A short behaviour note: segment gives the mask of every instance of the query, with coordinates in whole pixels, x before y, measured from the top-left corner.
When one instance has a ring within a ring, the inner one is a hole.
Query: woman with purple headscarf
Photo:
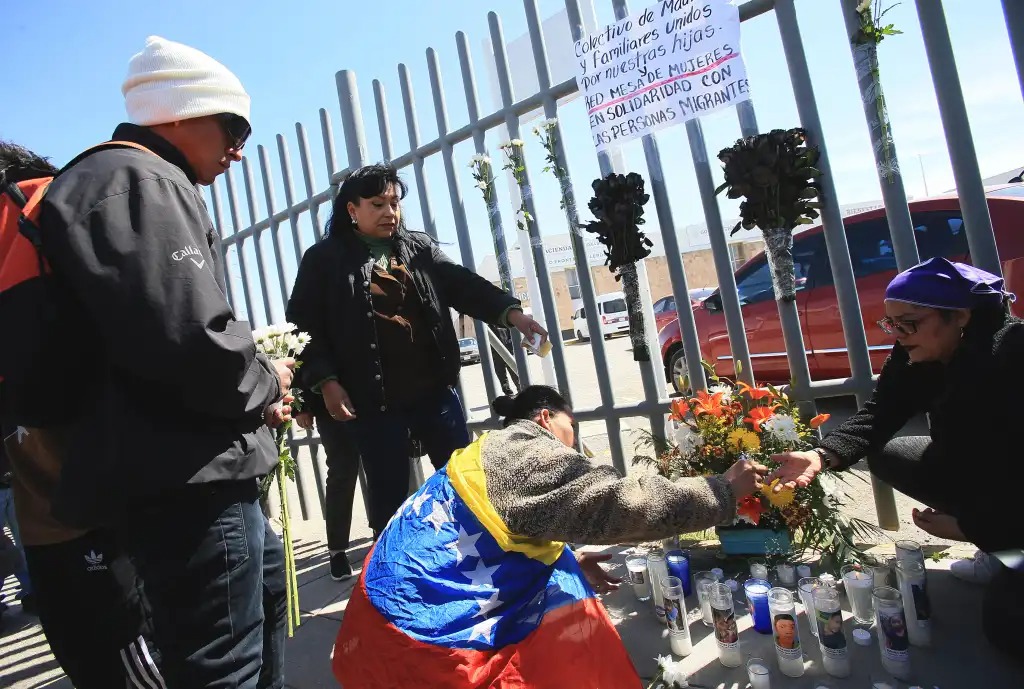
[[[971,266],[935,257],[897,275],[886,289],[885,316],[877,325],[897,340],[883,367],[872,398],[853,417],[821,439],[814,451],[777,454],[779,487],[805,485],[822,469],[843,470],[866,457],[871,473],[928,507],[912,512],[915,525],[938,538],[972,542],[980,549],[974,560],[954,563],[952,572],[960,578],[988,585],[982,617],[986,635],[995,646],[1018,654],[1024,627],[1024,531],[1021,527],[1019,484],[1013,480],[1022,452],[1018,435],[1024,403],[1024,321],[1009,315],[1009,303],[1016,298],[1004,289],[1003,279]],[[930,436],[894,437],[911,418],[921,413],[929,414]]]

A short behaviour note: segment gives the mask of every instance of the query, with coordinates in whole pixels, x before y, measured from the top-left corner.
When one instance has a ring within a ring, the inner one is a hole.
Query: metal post
[[[712,251],[726,325],[731,349],[737,369],[736,379],[754,384],[754,373],[746,337],[742,311],[720,209],[715,194],[715,187],[709,162],[707,149],[700,121],[694,118],[685,124]]]
[[[869,130],[888,223],[898,268],[903,271],[919,263],[920,259],[898,159],[885,108],[881,83],[876,78],[879,66],[876,44],[856,45],[852,39],[860,27],[860,16],[856,9],[859,0],[840,0],[841,9],[845,22],[858,79],[858,83]]]
[[[328,180],[332,190],[331,199],[333,200],[337,193],[340,181],[337,177],[337,172],[338,168],[336,158],[332,126],[329,114],[325,109],[321,108],[319,112],[325,153],[325,161],[328,173]]]
[[[383,159],[389,161],[394,158],[391,138],[389,117],[387,109],[385,94],[383,86],[379,80],[375,79],[373,85],[379,133],[381,142],[382,154]]]
[[[298,216],[300,212],[294,209],[295,203],[294,185],[292,179],[290,157],[289,152],[285,138],[279,134],[277,138],[279,157],[286,203],[289,210],[289,221],[291,232],[292,246],[296,261],[296,267],[301,260],[303,253],[299,233]],[[312,198],[310,197],[310,205],[312,208]]]
[[[567,227],[576,265],[580,291],[586,312],[592,351],[598,373],[598,387],[602,407],[608,409],[615,406],[593,279],[576,213],[577,206],[572,187],[564,188]],[[535,60],[540,90],[546,90],[550,85],[550,76],[536,4],[530,0],[524,0],[528,27]],[[511,83],[509,78],[506,48],[498,16],[492,11],[489,15],[491,31],[502,94],[503,103],[507,108],[512,102]],[[535,222],[531,225],[531,242],[534,246],[534,260],[543,297],[550,294],[550,277],[537,226],[538,218],[533,199],[526,200]],[[613,465],[622,473],[627,472],[621,438],[621,421],[608,419],[606,426]],[[555,138],[555,150],[560,163],[571,179],[571,174],[562,139],[562,129],[559,125],[551,132]],[[545,118],[557,118],[557,103],[548,95],[544,100]],[[519,119],[509,117],[506,122],[511,137],[519,136]],[[543,303],[550,321],[558,322],[553,301],[549,298]]]
[[[488,215],[491,220],[489,224],[502,288],[515,297],[514,281],[512,277],[505,234],[496,195],[492,190],[488,204]],[[479,107],[475,77],[467,38],[464,32],[460,31],[456,35],[456,39],[470,125],[476,125],[479,120]],[[530,385],[530,375],[526,351],[520,346],[521,338],[519,331],[511,327],[510,331],[515,355],[517,372],[520,382],[520,388]],[[473,131],[474,147],[478,155],[489,155],[486,147],[485,132],[481,127],[475,127]],[[491,171],[495,169],[492,161]],[[492,340],[488,333],[488,341]]]
[[[494,61],[504,113],[505,130],[509,141],[519,137],[519,117],[511,110],[515,100],[510,77],[506,46],[503,38],[500,20],[495,13],[491,12],[488,17]],[[549,317],[546,309],[538,276],[542,266],[535,265],[531,238],[528,231],[519,228],[517,223],[516,233],[530,304],[535,318],[540,322],[547,324]],[[552,358],[545,357],[541,362],[544,383],[550,386],[559,386]],[[524,191],[520,189],[510,171],[506,177],[513,206],[521,208]],[[530,211],[537,223],[537,218],[532,207]],[[529,171],[524,173],[524,179],[529,180]],[[542,268],[547,271],[546,260]],[[496,157],[501,157],[503,153],[498,153]]]
[[[917,11],[922,32],[955,180],[972,262],[976,266],[997,275],[1002,273],[988,206],[971,131],[965,103],[941,0],[916,0]]]
[[[239,262],[239,269],[247,320],[252,324],[255,318],[250,291],[250,287],[248,279],[248,263],[244,254],[243,240],[235,238],[238,233],[240,225],[240,217],[237,198],[232,171],[229,167],[225,174],[225,182],[227,190],[229,211],[230,211],[233,232],[231,237],[226,240],[231,242],[235,247]]]
[[[632,266],[626,266],[624,273],[634,269],[639,286],[639,293],[641,304],[641,314],[648,353],[647,361],[638,361],[646,399],[656,401],[666,397],[657,332],[649,281],[645,260],[639,260]],[[625,172],[625,163],[619,149],[598,153],[599,163],[603,175],[607,175],[614,169]],[[664,414],[650,416],[651,433],[655,438],[663,439],[665,425]],[[627,0],[613,0],[613,8],[617,19],[621,20],[628,16]],[[623,281],[629,278],[623,275]]]
[[[532,194],[529,171],[524,169],[522,176],[524,181],[522,195],[533,221],[527,223],[530,247],[536,274],[541,306],[552,349],[557,387],[571,400],[573,396],[565,365],[565,350],[553,296],[553,289],[539,228],[540,221]],[[511,81],[509,77],[506,49],[497,15],[491,11],[489,18],[496,67],[503,103],[507,109],[512,103]],[[520,138],[519,118],[510,112],[505,121],[511,139]],[[537,49],[532,26],[530,30],[535,56]]]
[[[265,318],[265,325],[270,326],[274,321],[266,278],[267,273],[265,267],[266,265],[264,251],[261,241],[262,235],[262,230],[254,230],[252,237],[256,256],[257,272],[260,278],[260,287],[263,303]],[[252,169],[247,158],[243,158],[242,162],[244,183],[250,226],[257,226],[258,209],[254,191],[254,183]]]
[[[436,240],[438,236],[436,226],[436,220],[433,214],[430,202],[427,180],[424,170],[424,159],[414,153],[420,148],[420,138],[418,125],[415,115],[415,104],[411,81],[408,69],[405,64],[399,64],[398,69],[405,113],[410,150],[414,155],[413,164],[414,174],[420,202],[422,220],[424,227],[424,231]]]
[[[1024,97],[1024,4],[1017,0],[1002,0],[1004,15],[1008,31],[1011,48],[1014,58],[1020,89]]]
[[[837,299],[851,366],[851,376],[855,381],[858,406],[863,406],[869,396],[872,385],[872,370],[850,253],[833,180],[828,155],[793,0],[776,0],[776,16],[802,125],[807,130],[810,143],[817,146],[820,152],[819,168],[824,173],[819,180],[822,190],[822,225],[833,275]],[[898,530],[899,524],[892,488],[872,477],[872,481],[879,524],[882,528]]]
[[[456,232],[458,239],[463,267],[475,272],[475,262],[461,189],[455,167],[453,146],[445,140],[449,127],[440,69],[436,53],[433,48],[428,48],[426,52],[427,62],[439,139],[441,139],[441,156],[444,164]],[[485,372],[493,371],[493,360],[491,348],[487,346],[487,335],[486,326],[482,321],[474,320],[481,363]],[[488,400],[497,397],[494,377],[485,374],[484,380]],[[467,399],[463,393],[462,398]]]
[[[225,285],[226,296],[233,309],[237,309],[237,305],[234,300],[233,290],[227,261],[228,249],[224,244],[225,234],[222,218],[222,209],[217,185],[215,184],[210,186],[213,210],[213,218],[218,237],[217,246],[218,256],[221,266],[222,275]]]
[[[801,415],[806,420],[814,417],[817,413],[815,401],[811,389],[811,378],[797,301],[784,301],[776,300],[793,384],[793,394],[798,403]],[[737,105],[737,114],[744,138],[759,134],[753,102],[749,100]]]
[[[257,148],[264,189],[267,211],[270,222],[270,229],[272,244],[274,251],[281,300],[282,318],[288,298],[287,280],[285,275],[283,258],[284,252],[281,240],[279,224],[273,220],[276,213],[276,201],[272,176],[269,160],[266,148],[261,145]],[[263,282],[267,282],[265,274]]]
[[[323,232],[319,217],[319,204],[313,201],[316,185],[313,169],[311,163],[307,136],[302,124],[296,122],[296,132],[299,145],[300,160],[303,176],[304,185],[309,203],[310,220],[314,233],[314,242],[318,241],[323,237]]]
[[[346,140],[346,148],[348,159],[348,170],[353,171],[366,165],[366,151],[365,138],[355,74],[352,70],[343,70],[336,73],[336,81],[342,125]],[[363,462],[361,460],[359,470],[359,482],[365,506],[370,504],[370,496]],[[333,151],[333,139],[330,147]]]

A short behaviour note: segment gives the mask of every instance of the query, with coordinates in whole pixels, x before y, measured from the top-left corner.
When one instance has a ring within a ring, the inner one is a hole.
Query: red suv
[[[836,379],[850,376],[849,360],[822,228],[818,226],[794,236],[794,258],[798,284],[797,305],[812,379]],[[898,271],[884,208],[846,217],[844,221],[873,367],[878,373],[892,345],[892,338],[882,333],[875,323],[884,316],[884,290]],[[758,382],[787,383],[791,377],[767,259],[762,252],[739,268],[735,275],[754,372]],[[988,203],[1007,289],[1022,296],[1012,309],[1015,315],[1024,316],[1024,185],[1018,184],[987,189]],[[958,197],[953,194],[909,203],[921,261],[940,255],[954,261],[971,262]],[[718,289],[693,309],[703,359],[714,364],[719,375],[734,378],[735,372],[720,295]],[[673,320],[660,329],[659,340],[667,377],[678,390],[686,373],[678,320]]]

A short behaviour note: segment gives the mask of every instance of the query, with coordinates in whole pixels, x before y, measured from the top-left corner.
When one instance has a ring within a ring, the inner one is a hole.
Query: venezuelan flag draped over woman
[[[704,528],[733,519],[738,494],[753,489],[757,475],[754,467],[738,467],[732,476],[669,480],[654,476],[622,478],[611,467],[594,465],[573,450],[572,409],[552,388],[532,386],[513,398],[495,400],[495,410],[506,418],[507,428],[487,434],[455,455],[396,512],[366,560],[348,605],[333,653],[333,672],[346,689],[423,686],[457,689],[473,687],[519,687],[535,689],[574,687],[619,689],[640,686],[639,679],[613,625],[565,541],[584,543],[634,542]]]

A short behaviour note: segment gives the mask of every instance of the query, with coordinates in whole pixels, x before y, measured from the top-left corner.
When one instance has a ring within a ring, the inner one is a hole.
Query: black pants
[[[128,687],[165,687],[158,668],[159,654],[146,640],[152,638],[152,628],[135,569],[111,533],[95,531],[63,543],[24,547],[25,559],[33,582],[41,626],[55,658],[77,689],[104,689]]]
[[[932,442],[929,437],[913,436],[892,439],[879,454],[868,457],[870,472],[901,492],[939,511],[956,516],[963,512],[965,490],[971,490],[956,481],[954,475],[927,465],[920,460]],[[992,581],[987,585],[983,602],[983,628],[987,638],[993,646],[1015,657],[1019,657],[1021,645],[1024,641],[1024,572],[1015,571],[998,564]]]
[[[286,602],[283,546],[271,529],[259,506],[256,479],[186,486],[133,513],[118,533],[142,580],[144,593],[151,607],[155,642],[161,653],[161,667],[168,689],[203,687],[207,689],[279,689],[284,686],[283,652],[286,617]]]
[[[390,407],[386,413],[361,415],[350,422],[363,459],[371,500],[367,508],[371,528],[378,533],[384,529],[388,522],[409,495],[410,455],[410,434],[421,443],[436,470],[445,465],[453,452],[466,447],[471,441],[462,404],[456,392],[450,388],[443,388],[423,396],[416,405],[404,408]]]
[[[325,413],[317,413],[316,418],[317,427],[326,456],[327,472],[325,494],[325,518],[328,550],[333,551],[341,551],[347,549],[349,545],[353,506],[360,462],[360,452],[355,440],[354,432],[348,422],[336,421]]]
[[[495,372],[498,378],[502,390],[505,394],[510,395],[514,392],[509,384],[510,377],[515,384],[517,389],[520,387],[519,378],[516,371],[508,366],[503,358],[494,350],[493,362],[494,361]]]

